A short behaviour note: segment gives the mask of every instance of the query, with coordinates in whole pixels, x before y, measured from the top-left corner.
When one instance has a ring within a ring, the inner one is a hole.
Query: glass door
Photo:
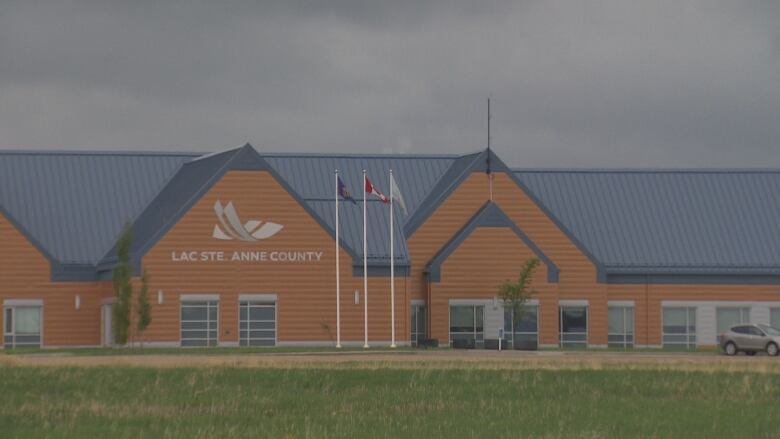
[[[450,307],[450,342],[453,348],[472,348],[484,346],[484,306],[480,305],[455,305]]]

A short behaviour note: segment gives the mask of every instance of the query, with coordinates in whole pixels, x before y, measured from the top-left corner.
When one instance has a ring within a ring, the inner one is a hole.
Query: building
[[[177,153],[0,152],[0,295],[5,348],[111,345],[112,268],[116,260],[115,242],[124,223],[133,225],[133,268],[149,270],[153,321],[143,337],[148,346],[334,345],[336,334],[336,248],[340,256],[340,326],[344,345],[363,345],[364,332],[362,224],[362,169],[386,193],[389,167],[393,169],[408,210],[395,208],[395,327],[399,345],[427,338],[478,346],[498,338],[501,328],[521,346],[659,347],[715,345],[719,330],[740,322],[780,324],[780,171],[594,170],[512,170],[490,151],[466,155],[317,155],[260,153],[249,145],[209,155]],[[389,207],[372,197],[368,203],[368,335],[371,346],[388,345],[391,339]],[[496,290],[501,281],[516,278],[523,263],[534,256],[542,261],[532,283],[538,292],[514,332]],[[334,172],[336,168],[358,202],[340,201],[340,246],[335,243]]]

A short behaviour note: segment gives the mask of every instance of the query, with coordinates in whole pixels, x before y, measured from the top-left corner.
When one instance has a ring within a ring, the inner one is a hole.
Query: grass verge
[[[439,438],[493,437],[574,438],[676,437],[695,438],[778,438],[777,418],[780,413],[780,375],[772,374],[623,369],[585,370],[507,370],[418,368],[364,368],[347,366],[340,368],[251,369],[226,367],[161,369],[116,367],[72,368],[0,367],[0,431],[3,437],[25,438],[54,437],[170,438],[243,437],[291,438]]]

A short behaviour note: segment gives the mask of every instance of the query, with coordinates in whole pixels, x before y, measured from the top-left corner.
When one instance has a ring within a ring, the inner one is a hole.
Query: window
[[[504,306],[504,331],[506,339],[510,342],[515,349],[536,349],[538,346],[538,305],[527,305],[523,307],[523,312],[518,321],[514,321],[514,332],[512,328],[513,309],[508,306]]]
[[[772,308],[770,312],[770,326],[780,329],[780,308]]]
[[[29,347],[41,347],[41,307],[37,306],[15,306],[5,308],[4,315],[4,345],[6,348]]]
[[[13,332],[13,316],[12,318],[13,310],[10,308],[6,308],[5,311],[5,334],[9,334]]]
[[[450,341],[454,347],[476,347],[484,344],[484,326],[483,322],[484,316],[484,306],[478,305],[469,305],[461,306],[450,306]]]
[[[561,347],[587,347],[587,329],[588,317],[587,306],[560,306],[560,343]]]
[[[696,345],[696,308],[692,307],[669,307],[663,309],[663,318],[662,341],[664,347],[680,347],[688,349],[693,349]]]
[[[717,329],[716,336],[719,342],[720,335],[732,328],[734,326],[742,324],[750,323],[750,308],[746,307],[725,307],[716,309],[716,317]]]
[[[426,334],[427,330],[426,319],[426,309],[424,304],[413,304],[411,307],[411,346],[417,346],[422,341],[427,338]]]
[[[239,346],[275,346],[276,342],[276,302],[251,301],[241,301],[239,304]]]
[[[608,347],[630,348],[634,348],[634,308],[627,306],[612,306],[608,308]]]
[[[734,333],[743,334],[747,335],[750,334],[750,328],[746,326],[735,326],[737,327],[733,327],[732,330]]]
[[[216,346],[218,339],[218,301],[214,300],[206,300],[202,301],[185,301],[181,303],[181,346],[189,347],[192,346]]]

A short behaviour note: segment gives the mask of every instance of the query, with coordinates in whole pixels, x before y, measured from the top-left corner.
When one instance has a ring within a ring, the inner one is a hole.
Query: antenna
[[[488,152],[490,151],[491,143],[491,130],[490,132],[491,124],[491,99],[490,95],[487,99],[487,146]],[[488,164],[489,162],[489,156],[488,158]]]
[[[486,173],[488,178],[489,192],[489,199],[492,203],[493,199],[493,178],[491,170],[491,105],[491,99],[490,94],[487,99],[487,146],[486,169]]]

